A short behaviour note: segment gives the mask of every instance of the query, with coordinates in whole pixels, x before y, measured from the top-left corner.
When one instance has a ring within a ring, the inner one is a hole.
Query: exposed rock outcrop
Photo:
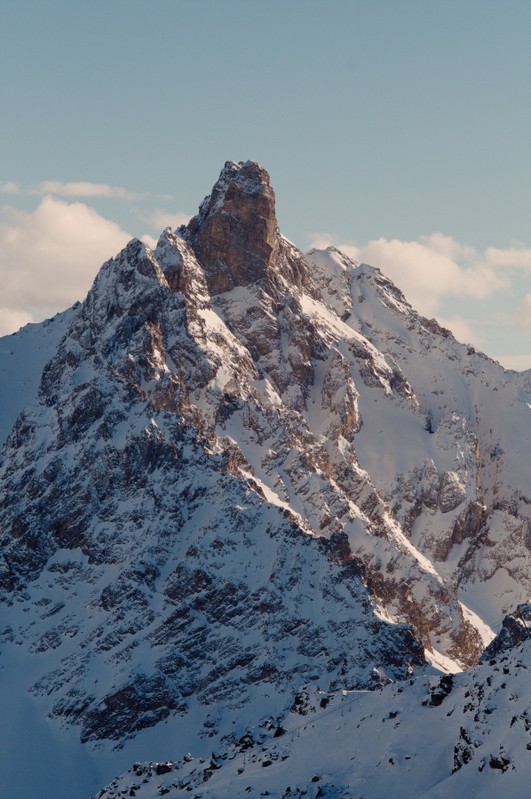
[[[275,197],[267,171],[253,161],[237,163],[227,162],[210,195],[205,198],[197,214],[181,232],[192,247],[205,272],[210,293],[215,295],[229,291],[238,286],[248,286],[260,281],[276,294],[283,277],[301,287],[307,267],[302,258],[286,259],[286,248],[279,232],[275,210]],[[279,274],[282,265],[283,276]]]
[[[506,615],[503,620],[501,630],[485,650],[480,659],[480,662],[489,662],[490,660],[497,659],[500,654],[517,646],[523,641],[531,638],[531,603],[520,603],[513,613]]]

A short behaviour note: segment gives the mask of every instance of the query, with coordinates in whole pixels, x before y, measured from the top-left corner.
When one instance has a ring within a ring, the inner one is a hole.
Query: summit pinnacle
[[[253,161],[235,163],[229,161],[225,165],[211,193],[202,203],[198,214],[188,224],[185,234],[205,270],[211,294],[217,294],[230,290],[237,285],[249,285],[264,277],[270,267],[276,264],[279,251],[279,234],[275,211],[275,196],[266,170]]]

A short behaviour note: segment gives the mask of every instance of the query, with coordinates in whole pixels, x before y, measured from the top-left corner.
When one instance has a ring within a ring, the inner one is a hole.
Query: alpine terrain
[[[514,373],[454,338],[450,331],[419,315],[379,269],[354,262],[335,248],[303,254],[279,232],[268,173],[255,162],[228,163],[189,225],[163,232],[154,250],[137,239],[103,265],[85,301],[51,319],[0,339],[0,699],[1,794],[18,799],[109,799],[120,796],[270,797],[383,797],[528,796],[531,777],[531,713],[529,702],[531,559],[531,371]]]

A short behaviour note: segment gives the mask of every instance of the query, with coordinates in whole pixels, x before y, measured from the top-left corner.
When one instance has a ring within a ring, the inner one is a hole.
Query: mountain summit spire
[[[239,285],[249,285],[264,277],[271,266],[277,264],[279,249],[279,234],[275,211],[275,197],[267,171],[254,161],[236,162],[227,161],[210,195],[205,198],[197,214],[183,231],[205,270],[210,291],[214,294],[225,292]]]

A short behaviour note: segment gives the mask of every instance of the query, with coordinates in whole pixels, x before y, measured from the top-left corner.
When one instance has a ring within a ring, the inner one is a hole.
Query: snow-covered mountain
[[[450,332],[417,314],[377,268],[355,264],[334,248],[302,254],[279,233],[268,174],[254,162],[228,163],[195,218],[179,231],[164,230],[154,251],[136,239],[102,267],[85,301],[51,320],[0,340],[0,429],[5,438],[0,465],[1,699],[13,716],[0,725],[2,769],[13,795],[81,799],[135,760],[160,760],[190,749],[201,756],[240,736],[261,719],[283,717],[303,684],[310,692],[367,690],[436,667],[452,672],[475,664],[505,614],[527,599],[530,593],[531,495],[527,455],[530,443],[531,373],[513,373],[455,340]],[[29,736],[39,753],[40,768],[25,769]]]

